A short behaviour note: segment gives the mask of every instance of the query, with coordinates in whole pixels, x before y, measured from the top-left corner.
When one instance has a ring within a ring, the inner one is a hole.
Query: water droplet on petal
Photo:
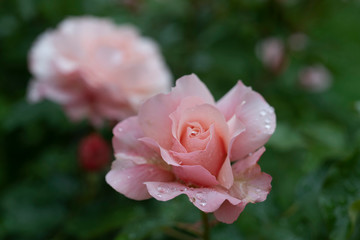
[[[164,193],[168,192],[168,189],[167,188],[162,186],[158,186],[157,189],[158,192],[160,193]]]
[[[241,106],[246,104],[246,101],[245,100],[241,102]]]
[[[124,131],[123,130],[123,129],[119,127],[118,130],[120,132]]]
[[[268,113],[264,110],[260,111],[260,116],[264,116]]]
[[[202,206],[206,206],[207,202],[205,198],[205,196],[202,192],[198,192],[197,194],[196,192],[195,198],[199,201],[199,205]]]
[[[195,198],[193,197],[189,197],[190,202],[193,202],[191,203],[195,202]]]
[[[268,124],[272,123],[271,122],[270,119],[265,119],[265,123]]]
[[[207,203],[205,200],[201,200],[199,204],[204,207],[205,205],[206,207]]]

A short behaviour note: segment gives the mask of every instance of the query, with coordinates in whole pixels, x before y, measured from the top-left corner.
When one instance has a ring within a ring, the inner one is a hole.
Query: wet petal
[[[147,199],[151,197],[148,192],[145,182],[154,181],[168,182],[174,179],[173,175],[169,172],[154,165],[147,164],[137,165],[130,167],[132,163],[131,161],[127,161],[127,162],[116,160],[113,164],[111,171],[106,175],[106,182],[111,186],[117,191],[125,195],[126,197],[137,200],[142,200]],[[124,164],[127,163],[128,165]]]
[[[191,202],[198,208],[202,211],[207,212],[213,212],[217,210],[226,200],[235,205],[239,204],[241,201],[229,195],[224,191],[220,189],[210,188],[191,188],[186,186],[179,183],[173,183],[151,182],[147,182],[146,185],[150,194],[156,199],[160,201],[167,201],[172,199],[181,194],[186,194]]]

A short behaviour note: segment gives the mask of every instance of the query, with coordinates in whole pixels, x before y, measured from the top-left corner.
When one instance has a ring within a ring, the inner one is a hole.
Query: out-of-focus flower
[[[79,161],[82,168],[88,171],[98,171],[102,169],[109,163],[110,157],[110,148],[107,143],[100,135],[96,134],[92,134],[82,139],[79,145],[78,152]]]
[[[114,135],[113,144],[116,159],[113,163],[111,171],[106,176],[107,182],[117,191],[132,199],[141,200],[153,197],[161,201],[166,201],[185,193],[196,207],[205,212],[213,212],[218,220],[227,223],[234,222],[247,204],[264,201],[271,188],[271,176],[262,172],[257,162],[264,151],[264,146],[274,131],[276,123],[274,111],[263,98],[260,94],[245,86],[240,80],[234,88],[216,103],[206,86],[195,75],[183,76],[178,80],[175,88],[168,94],[159,94],[151,98],[143,104],[137,116],[129,118],[119,123],[113,130]]]
[[[301,51],[305,49],[308,43],[308,36],[303,33],[295,33],[291,35],[290,36],[288,39],[288,43],[291,50],[296,51]]]
[[[29,86],[28,99],[33,102],[46,98],[56,102],[63,106],[68,116],[73,120],[88,118],[96,126],[100,126],[104,119],[115,120],[120,120],[135,114],[144,100],[160,92],[168,92],[171,84],[171,77],[156,44],[148,38],[141,37],[135,28],[127,25],[118,26],[108,20],[91,17],[75,17],[64,20],[55,30],[47,31],[38,38],[31,50],[29,56],[29,64],[30,70],[34,77]]]
[[[321,92],[326,90],[331,86],[332,82],[332,78],[331,74],[328,70],[327,68],[322,65],[318,64],[318,65],[311,66],[303,68],[299,73],[299,77],[300,85],[304,88],[309,91],[317,92]]]
[[[261,61],[264,65],[268,69],[276,74],[280,73],[283,69],[286,64],[285,49],[284,42],[280,39],[275,37],[271,37],[261,41],[261,42],[257,44],[256,48],[256,52],[257,56]]]

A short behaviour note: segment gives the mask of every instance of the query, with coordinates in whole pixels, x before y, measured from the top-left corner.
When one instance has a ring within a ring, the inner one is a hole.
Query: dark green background
[[[139,27],[140,31],[158,42],[175,80],[188,73],[196,73],[207,85],[217,100],[223,95],[240,79],[262,94],[275,109],[277,117],[277,130],[267,145],[267,150],[260,161],[261,168],[273,177],[273,188],[265,202],[248,205],[233,225],[219,224],[212,228],[212,239],[329,239],[336,240],[360,238],[360,109],[356,110],[356,102],[360,100],[360,1],[320,0],[230,0],[224,1],[182,0],[132,1],[135,5],[125,5],[121,0],[1,0],[0,8],[0,239],[117,239],[172,239],[168,231],[180,222],[191,223],[199,221],[200,213],[184,196],[165,203],[149,200],[140,202],[129,200],[112,189],[103,181],[106,171],[95,174],[87,173],[79,167],[77,160],[77,147],[80,139],[92,131],[88,122],[70,123],[57,104],[46,101],[33,105],[28,104],[25,99],[27,85],[31,77],[27,68],[27,53],[37,36],[49,28],[53,28],[67,16],[92,15],[108,17],[119,23],[131,23]],[[255,54],[255,44],[266,37],[277,36],[286,41],[294,32],[303,32],[310,38],[306,49],[300,52],[286,51],[288,65],[281,74],[274,74],[265,69]],[[332,73],[333,83],[329,90],[321,93],[310,93],[299,87],[297,76],[303,66],[322,63]],[[106,139],[111,140],[111,129],[107,126],[100,131]]]

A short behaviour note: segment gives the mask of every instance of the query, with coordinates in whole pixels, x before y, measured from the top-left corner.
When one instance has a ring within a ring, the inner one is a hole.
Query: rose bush
[[[171,77],[155,43],[149,39],[140,36],[135,28],[130,26],[117,26],[108,20],[91,17],[73,17],[63,21],[56,30],[48,31],[41,35],[32,48],[29,55],[29,68],[34,77],[29,86],[28,97],[30,101],[35,102],[43,98],[47,98],[60,104],[64,107],[66,113],[73,120],[79,120],[87,117],[96,126],[100,125],[104,119],[121,120],[135,114],[144,100],[155,94],[168,91],[171,84]]]
[[[153,197],[161,201],[167,201],[181,194],[186,194],[196,207],[205,212],[213,212],[218,220],[227,223],[235,221],[248,202],[252,203],[264,201],[271,188],[271,176],[261,171],[257,162],[264,151],[264,145],[275,130],[275,112],[262,97],[250,88],[245,86],[239,81],[234,88],[216,103],[205,85],[195,75],[183,76],[178,80],[175,88],[168,94],[159,94],[149,99],[141,106],[138,116],[131,117],[119,123],[113,130],[113,144],[116,159],[113,163],[111,171],[106,175],[106,180],[114,189],[128,197],[137,200],[141,200]]]

